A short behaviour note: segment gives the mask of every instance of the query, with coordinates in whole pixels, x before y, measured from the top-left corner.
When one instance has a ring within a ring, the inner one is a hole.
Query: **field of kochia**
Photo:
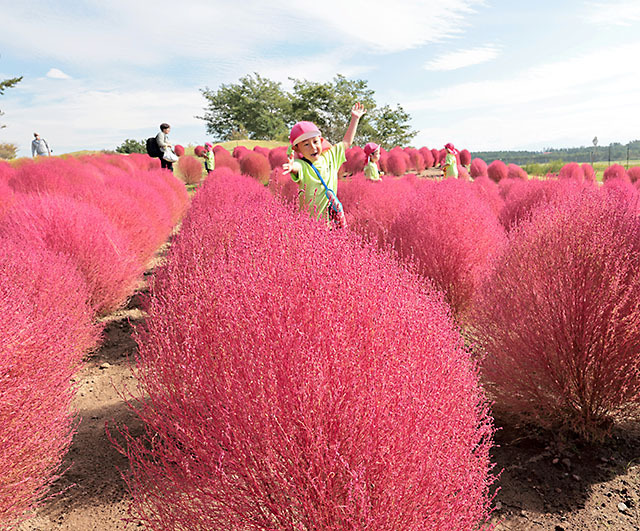
[[[439,150],[395,148],[381,155],[382,181],[367,181],[362,174],[365,158],[361,148],[350,148],[337,192],[345,210],[348,228],[339,231],[298,211],[299,189],[282,171],[285,148],[216,148],[216,170],[204,180],[200,161],[186,154],[177,164],[184,183],[146,155],[101,155],[0,164],[0,529],[22,521],[46,494],[74,437],[73,378],[85,355],[101,341],[100,318],[121,307],[133,293],[152,256],[178,226],[163,266],[155,270],[144,308],[147,318],[135,331],[137,388],[130,401],[145,428],[142,437],[112,426],[118,448],[130,461],[123,474],[131,495],[131,513],[149,529],[310,530],[422,530],[471,530],[488,528],[494,490],[499,484],[490,456],[495,428],[490,404],[548,433],[571,433],[591,442],[606,439],[616,413],[640,402],[640,169],[612,165],[599,184],[590,165],[567,164],[556,174],[533,180],[518,166],[472,159],[466,150],[460,152],[459,179],[433,179],[420,176],[443,160]],[[197,185],[190,199],[184,182]]]

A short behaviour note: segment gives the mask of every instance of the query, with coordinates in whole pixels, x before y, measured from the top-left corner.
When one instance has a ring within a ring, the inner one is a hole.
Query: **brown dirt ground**
[[[498,429],[493,453],[497,471],[501,471],[492,521],[498,531],[550,530],[555,531],[640,530],[640,419],[620,419],[606,444],[589,446],[575,442],[552,442],[506,418],[496,418]],[[66,471],[51,489],[53,496],[42,504],[32,517],[18,527],[19,531],[71,530],[77,531],[126,529],[130,497],[118,470],[127,468],[126,459],[116,451],[106,436],[105,424],[127,426],[133,436],[142,434],[142,426],[122,399],[123,391],[136,387],[133,369],[136,345],[131,336],[133,325],[145,317],[140,308],[140,295],[146,288],[142,282],[139,290],[125,309],[117,312],[105,319],[104,341],[97,351],[87,356],[75,380],[78,387],[75,402],[79,418],[77,433],[63,467]],[[127,528],[137,528],[142,525],[133,521]]]

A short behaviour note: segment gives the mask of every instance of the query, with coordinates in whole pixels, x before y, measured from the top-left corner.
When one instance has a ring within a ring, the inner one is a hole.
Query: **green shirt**
[[[364,167],[364,173],[367,178],[374,181],[379,181],[380,177],[378,167],[376,163],[371,161]]]
[[[296,160],[293,165],[297,172],[291,172],[291,176],[294,182],[297,182],[300,190],[304,192],[304,196],[300,198],[304,200],[304,205],[312,213],[316,213],[319,218],[321,215],[328,216],[327,210],[328,202],[323,185],[312,167],[304,161]],[[330,149],[322,153],[314,164],[328,187],[337,195],[338,173],[340,167],[346,160],[344,142],[339,142]]]
[[[446,173],[447,177],[453,177],[458,178],[457,161],[455,155],[451,153],[447,153],[445,160],[445,164],[447,167]]]
[[[208,151],[206,152],[205,161],[205,169],[208,171],[213,171],[215,168],[215,159],[214,152],[212,151]]]

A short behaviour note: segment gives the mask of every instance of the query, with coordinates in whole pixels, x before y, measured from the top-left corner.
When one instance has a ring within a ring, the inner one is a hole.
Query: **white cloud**
[[[70,79],[70,76],[65,73],[62,71],[56,68],[52,68],[47,72],[46,77],[54,79]]]
[[[445,71],[454,70],[486,62],[494,59],[500,54],[500,48],[492,44],[484,46],[468,49],[454,51],[443,55],[425,64],[425,69],[432,71]]]
[[[600,26],[630,26],[635,22],[640,22],[640,3],[636,0],[613,0],[606,2],[592,2],[588,4],[584,17],[587,22]]]

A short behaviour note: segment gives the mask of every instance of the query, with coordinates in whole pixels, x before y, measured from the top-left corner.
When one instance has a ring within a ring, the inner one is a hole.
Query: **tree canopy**
[[[254,73],[243,77],[236,84],[222,84],[218,90],[206,89],[200,90],[207,101],[204,116],[197,117],[206,121],[207,132],[220,140],[228,140],[242,137],[259,140],[286,140],[291,126],[297,121],[306,120],[316,123],[326,138],[333,143],[340,141],[346,131],[350,118],[350,109],[357,100],[369,109],[360,122],[355,140],[356,144],[374,141],[385,147],[407,144],[416,134],[409,125],[410,117],[399,105],[394,109],[387,105],[378,107],[372,90],[365,80],[352,80],[338,74],[331,82],[322,83],[291,78],[293,86],[292,92],[286,92],[279,83]]]
[[[0,95],[4,94],[5,90],[14,86],[24,78],[22,76],[14,78],[6,79],[2,81],[0,81]],[[4,125],[0,124],[0,128],[2,128],[7,127]],[[0,109],[0,117],[4,114]]]

